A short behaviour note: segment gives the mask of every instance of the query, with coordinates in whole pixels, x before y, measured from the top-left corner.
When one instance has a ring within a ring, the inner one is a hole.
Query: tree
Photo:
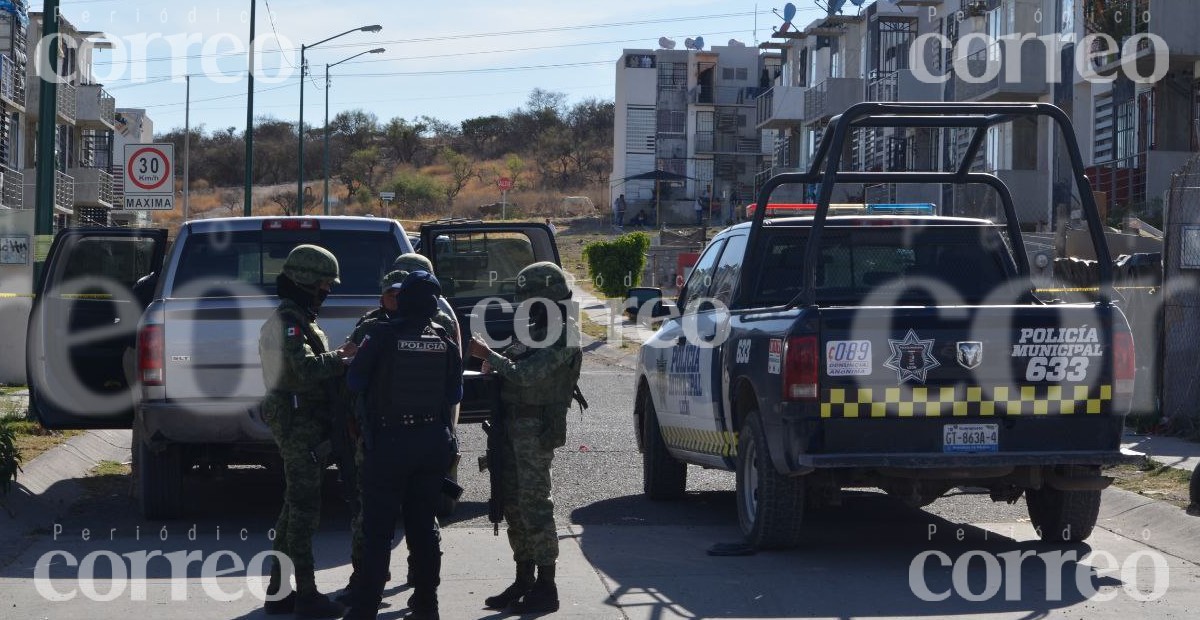
[[[451,180],[443,186],[447,204],[452,207],[455,198],[468,183],[475,174],[474,162],[466,156],[455,151],[449,147],[444,147],[441,154],[451,173]]]
[[[285,190],[275,193],[270,197],[270,201],[280,207],[283,215],[300,215],[296,212],[297,196],[295,190]],[[316,197],[312,192],[306,191],[304,195],[304,213],[312,214],[318,202]]]
[[[427,176],[405,169],[398,173],[391,186],[396,195],[395,202],[402,211],[410,215],[435,211],[434,205],[440,202],[445,195],[445,190],[439,182]]]
[[[478,159],[493,159],[504,152],[504,142],[510,129],[510,124],[507,118],[496,115],[463,120],[461,124],[461,146],[463,150],[473,153]]]
[[[361,188],[365,188],[374,193],[379,180],[379,174],[381,170],[379,151],[378,147],[368,147],[352,153],[340,166],[337,173],[338,179],[347,188],[347,201],[352,200]]]
[[[386,126],[384,130],[383,142],[387,149],[389,155],[399,163],[404,164],[411,164],[422,147],[422,134],[427,130],[427,126],[419,121],[409,122],[401,118],[393,118]]]
[[[239,213],[243,204],[244,196],[243,191],[239,189],[235,190],[230,189],[228,190],[222,190],[219,194],[220,207],[228,211],[228,216],[233,216]]]
[[[379,133],[378,124],[378,118],[373,114],[360,109],[339,112],[330,123],[331,142],[335,137],[341,142],[345,151],[351,153],[362,150],[372,145]]]

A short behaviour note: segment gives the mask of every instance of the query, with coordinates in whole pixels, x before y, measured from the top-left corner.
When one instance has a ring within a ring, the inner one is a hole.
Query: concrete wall
[[[32,210],[0,211],[0,237],[10,241],[4,246],[3,261],[13,261],[24,255],[28,260],[23,264],[0,264],[0,383],[13,384],[25,384],[25,351],[26,329],[32,301],[32,289],[34,250],[34,215]],[[25,248],[13,247],[14,240],[24,237]]]

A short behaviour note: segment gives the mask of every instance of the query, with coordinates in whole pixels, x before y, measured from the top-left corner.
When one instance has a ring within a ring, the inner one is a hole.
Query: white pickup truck
[[[290,250],[302,242],[329,248],[340,260],[341,280],[323,306],[318,320],[334,346],[346,338],[359,317],[379,304],[379,283],[397,255],[413,250],[408,236],[396,221],[369,217],[254,217],[201,220],[183,223],[168,251],[168,231],[157,229],[68,229],[59,233],[51,247],[29,325],[27,357],[31,410],[48,429],[133,428],[134,466],[143,513],[148,518],[171,518],[185,511],[184,477],[234,464],[274,465],[278,456],[268,428],[258,415],[264,388],[257,345],[260,327],[276,306],[275,281]],[[465,331],[474,317],[495,339],[511,334],[512,317],[494,303],[473,317],[476,302],[487,297],[511,298],[516,272],[534,261],[559,259],[552,233],[542,224],[491,224],[456,222],[422,226],[422,241]],[[460,422],[479,422],[490,414],[495,392],[491,378],[468,369]]]

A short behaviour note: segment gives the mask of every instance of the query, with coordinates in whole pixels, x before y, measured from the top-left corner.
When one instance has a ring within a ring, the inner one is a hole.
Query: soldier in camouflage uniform
[[[327,339],[316,323],[316,316],[332,285],[339,282],[338,262],[331,252],[317,246],[300,244],[290,253],[277,280],[280,304],[261,329],[259,347],[267,395],[262,404],[263,417],[271,429],[282,458],[285,482],[284,504],[275,527],[274,549],[289,556],[295,568],[297,588],[284,599],[266,601],[265,611],[270,615],[292,613],[305,618],[332,618],[340,615],[345,608],[318,592],[315,584],[312,539],[319,522],[322,473],[325,466],[321,448],[329,433],[329,397],[322,384],[324,380],[343,375],[347,364],[357,349],[352,343],[330,352]],[[279,565],[274,564],[267,591],[269,598],[280,591],[283,578]]]
[[[372,310],[360,318],[348,339],[356,345],[360,345],[368,332],[376,323],[389,321],[397,309],[396,302],[397,290],[392,286],[402,283],[409,273],[415,271],[425,271],[432,274],[432,264],[425,256],[414,253],[405,253],[396,258],[392,265],[394,270],[385,275],[381,282],[382,289],[379,307]],[[361,479],[355,482],[359,494],[350,501],[352,515],[351,528],[351,561],[353,569],[348,585],[337,598],[338,602],[349,603],[352,599],[352,591],[357,583],[363,555],[363,540],[361,502]],[[432,320],[433,324],[443,328],[454,342],[460,344],[459,326],[449,302],[439,294],[437,313]],[[363,457],[363,447],[360,440],[355,442],[355,461],[357,470],[361,472]],[[456,423],[458,408],[456,404],[452,414]],[[353,402],[350,410],[357,411]]]
[[[471,343],[471,355],[484,360],[486,369],[503,377],[501,395],[507,438],[503,454],[503,482],[504,514],[516,566],[516,581],[500,594],[486,599],[486,607],[493,609],[505,609],[514,613],[550,613],[559,608],[555,577],[555,563],[558,556],[558,544],[551,493],[551,470],[553,450],[565,444],[566,418],[580,373],[582,360],[577,322],[565,303],[572,296],[565,275],[556,264],[540,261],[527,267],[518,274],[516,300],[519,304],[532,299],[530,336],[539,343],[548,337],[548,328],[556,324],[562,328],[558,338],[548,345],[533,347],[517,342],[496,353],[476,337]],[[557,312],[559,320],[553,320],[549,312]]]

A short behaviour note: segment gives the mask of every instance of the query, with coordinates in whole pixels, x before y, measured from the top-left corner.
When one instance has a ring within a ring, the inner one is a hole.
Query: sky
[[[707,48],[736,39],[751,47],[767,39],[782,22],[783,2],[735,0],[569,0],[521,0],[509,3],[462,0],[447,5],[440,2],[341,0],[257,0],[257,48],[262,59],[255,80],[255,116],[296,122],[299,112],[299,48],[362,26],[381,25],[380,33],[353,32],[305,51],[310,70],[305,85],[304,123],[320,127],[324,118],[325,66],[381,46],[385,52],[364,55],[331,68],[330,118],[340,111],[361,108],[383,120],[429,116],[456,124],[465,119],[510,112],[523,106],[533,88],[565,93],[569,104],[591,98],[613,100],[616,61],[624,48],[656,48],[659,37],[672,37],[683,50],[684,38],[702,36]],[[209,132],[229,127],[245,129],[250,0],[154,0],[61,0],[61,14],[81,31],[103,31],[114,48],[96,51],[92,71],[121,107],[146,108],[158,134],[185,126],[185,75],[191,74],[191,124]],[[800,0],[795,24],[801,27],[825,13],[812,0]],[[42,10],[36,0],[30,10]]]

